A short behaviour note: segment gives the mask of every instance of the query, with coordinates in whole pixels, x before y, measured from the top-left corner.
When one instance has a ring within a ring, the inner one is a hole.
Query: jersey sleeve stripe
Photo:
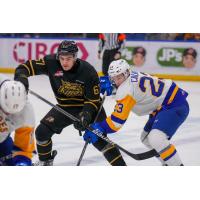
[[[25,64],[21,64],[21,66],[25,67],[28,71],[29,75],[31,75],[31,73],[29,67]]]
[[[74,107],[81,106],[81,107],[85,105],[83,104],[58,104],[59,106],[64,107]]]
[[[35,73],[32,62],[30,59],[29,61],[31,68],[33,77],[35,74]]]
[[[45,59],[39,59],[36,63],[36,64],[41,65],[45,65],[46,64],[44,60]]]
[[[88,100],[91,102],[100,102],[100,98],[95,100],[89,99],[87,97],[87,101]]]
[[[69,101],[73,100],[78,101],[84,101],[84,99],[72,98],[60,98],[56,96],[55,95],[56,99],[63,101],[69,100]]]
[[[120,123],[119,126],[116,126],[115,122],[114,124],[113,121],[112,122],[111,117],[108,117],[106,120],[107,123],[110,128],[116,132],[117,131],[121,128],[120,124],[121,125]]]
[[[107,120],[105,120],[99,123],[99,125],[104,129],[106,133],[112,133],[116,132],[115,127],[114,129],[108,125],[108,124]]]
[[[98,108],[94,103],[89,101],[85,101],[84,104],[90,104],[94,106],[97,111],[98,109]]]
[[[114,116],[115,115],[111,115],[111,120],[115,122],[120,124],[124,124],[126,121],[127,120],[123,120],[119,118]]]

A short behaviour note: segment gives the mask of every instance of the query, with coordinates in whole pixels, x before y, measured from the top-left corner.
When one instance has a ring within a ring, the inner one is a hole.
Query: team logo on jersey
[[[76,83],[66,82],[62,80],[61,79],[62,84],[58,90],[58,94],[59,93],[67,97],[82,96],[83,96],[84,92],[84,87],[80,84]]]
[[[137,82],[138,80],[138,73],[136,72],[131,72],[131,76],[130,74],[131,78],[131,82]]]
[[[63,76],[63,71],[59,70],[55,72],[57,73],[54,74],[55,77],[59,77]]]

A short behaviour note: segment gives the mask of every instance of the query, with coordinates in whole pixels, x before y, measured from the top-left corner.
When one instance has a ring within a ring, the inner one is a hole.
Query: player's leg
[[[100,138],[99,138],[97,142],[93,144],[96,149],[102,152],[106,160],[113,166],[126,166],[126,164],[120,152],[116,147],[112,145]],[[104,120],[106,118],[106,114],[104,108],[103,108],[100,114],[98,120],[97,118],[97,122],[100,121]]]
[[[163,132],[157,129],[153,129],[148,136],[149,143],[150,143],[153,148],[157,151],[160,156],[160,158],[164,161],[165,165],[173,166],[178,166],[182,165],[182,162],[174,145],[170,143],[169,139],[168,141],[168,136]]]
[[[35,135],[36,133],[37,148],[39,159],[41,162],[41,164],[47,165],[51,165],[53,164],[53,160],[55,156],[55,154],[56,153],[52,152],[52,137],[56,132],[56,134],[60,134],[63,128],[71,124],[73,122],[61,113],[53,108],[47,114],[41,121],[39,125],[36,129]]]
[[[149,142],[149,140],[148,136],[152,128],[154,121],[156,117],[156,113],[152,114],[151,115],[150,113],[149,118],[145,126],[143,131],[142,132],[140,139],[143,144],[150,150],[153,149],[153,148]],[[161,165],[165,165],[165,161],[164,163],[163,159],[160,158],[160,156],[156,156],[156,158],[163,164]]]
[[[152,128],[153,123],[155,119],[155,115],[150,114],[149,117],[149,118],[145,125],[142,133],[140,139],[141,141],[147,148],[152,149],[152,148],[148,141],[148,137],[147,137]]]
[[[13,141],[11,137],[9,135],[5,140],[0,143],[0,166],[12,166],[14,165],[12,157],[13,143]]]
[[[150,144],[159,154],[163,161],[168,165],[182,165],[182,162],[174,145],[170,143],[169,139],[173,136],[182,123],[184,122],[187,117],[189,113],[189,107],[187,102],[184,103],[178,106],[167,109],[164,109],[160,112],[157,115],[151,130],[148,136],[148,139]]]

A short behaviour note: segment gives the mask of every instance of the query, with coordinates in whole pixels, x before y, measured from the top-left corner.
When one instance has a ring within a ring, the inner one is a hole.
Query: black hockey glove
[[[75,121],[74,124],[74,128],[80,131],[84,131],[86,130],[86,126],[87,128],[91,122],[92,118],[91,114],[88,112],[81,112],[79,115],[80,122]]]
[[[25,87],[25,88],[28,94],[29,86],[28,78],[24,76],[17,76],[19,77],[15,77],[14,80],[17,81],[21,82]]]

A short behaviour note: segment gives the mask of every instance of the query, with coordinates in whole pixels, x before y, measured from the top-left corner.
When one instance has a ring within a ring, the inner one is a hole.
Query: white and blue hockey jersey
[[[131,111],[140,116],[147,115],[155,111],[160,109],[164,106],[169,105],[174,101],[175,97],[179,99],[179,101],[186,98],[187,94],[184,90],[178,88],[178,87],[172,80],[164,79],[159,79],[158,77],[152,76],[148,74],[132,71],[131,70],[130,76],[121,84],[117,90],[116,94],[115,99],[117,103],[114,112],[107,119],[99,124],[104,128],[107,133],[111,133],[119,130],[123,125],[127,119],[130,112]]]

